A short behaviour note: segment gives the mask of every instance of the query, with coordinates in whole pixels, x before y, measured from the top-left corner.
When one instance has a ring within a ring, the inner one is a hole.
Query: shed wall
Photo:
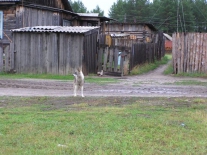
[[[54,12],[45,10],[37,9],[26,7],[25,7],[20,6],[16,8],[16,28],[26,27],[39,26],[57,26],[61,25],[61,14],[57,12]]]
[[[73,73],[73,69],[82,66],[83,42],[83,38],[84,38],[83,34],[79,34],[55,33],[14,33],[14,52],[15,50],[14,58],[14,62],[15,70],[19,73],[24,73],[43,74],[41,73],[50,74],[56,74],[65,75]]]

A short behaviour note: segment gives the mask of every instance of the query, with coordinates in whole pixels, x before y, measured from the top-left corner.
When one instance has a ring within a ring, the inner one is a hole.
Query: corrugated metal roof
[[[165,33],[163,33],[166,38],[171,41],[172,41],[172,37],[169,35]]]
[[[36,26],[34,27],[27,27],[16,29],[10,30],[13,32],[54,32],[71,33],[84,33],[94,29],[100,28],[99,27],[87,26]]]
[[[76,13],[80,16],[93,17],[99,17],[99,13]]]
[[[130,36],[130,34],[120,33],[114,33],[109,35],[113,38],[118,38]]]

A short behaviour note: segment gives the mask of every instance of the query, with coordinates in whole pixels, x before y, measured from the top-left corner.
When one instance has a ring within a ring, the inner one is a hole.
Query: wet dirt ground
[[[135,76],[113,77],[118,79],[119,83],[100,85],[86,82],[84,86],[84,94],[87,98],[87,96],[122,96],[131,97],[129,96],[146,97],[207,97],[207,86],[203,85],[204,86],[192,85],[175,85],[176,82],[190,81],[207,82],[207,79],[199,78],[191,78],[175,77],[171,75],[164,75],[162,74],[165,69],[168,65],[163,65],[155,70],[148,73],[141,75]],[[0,96],[49,96],[64,97],[73,96],[73,82],[71,81],[50,80],[24,79],[13,80],[13,79],[0,79]],[[108,76],[104,76],[102,77],[98,77],[103,79]]]

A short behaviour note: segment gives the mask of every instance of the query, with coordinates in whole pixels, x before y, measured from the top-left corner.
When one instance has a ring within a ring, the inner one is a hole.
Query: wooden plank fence
[[[152,63],[156,60],[161,60],[161,59],[165,54],[165,44],[162,32],[158,32],[157,36],[156,37],[156,43],[133,43],[132,46],[131,50],[129,71],[131,71],[135,66],[140,65],[144,63]]]
[[[154,61],[157,56],[155,54],[156,52],[155,51],[157,48],[157,44],[149,43],[135,43],[137,44],[133,44],[132,47],[130,58],[130,70],[132,70],[136,65],[146,63],[146,62],[150,63],[154,62]]]
[[[161,60],[161,59],[165,54],[165,44],[163,34],[162,32],[158,32],[156,36],[156,40],[155,41],[153,41],[157,43],[139,42],[137,40],[129,39],[131,38],[127,36],[125,37],[118,37],[112,38],[112,42],[111,46],[107,46],[106,41],[107,40],[103,40],[104,36],[100,36],[100,42],[101,44],[99,52],[98,61],[98,70],[99,72],[102,68],[106,74],[115,75],[128,75],[129,73],[135,66],[140,65],[144,63],[153,63],[155,59],[156,60]]]
[[[190,73],[196,72],[199,73],[206,73],[207,71],[207,33],[174,33],[173,36],[172,54],[173,56],[173,69],[175,74],[180,73],[185,73],[183,72]]]

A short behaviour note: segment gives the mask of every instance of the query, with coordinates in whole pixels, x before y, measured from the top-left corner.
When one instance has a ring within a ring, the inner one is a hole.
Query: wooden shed
[[[129,34],[130,36],[130,38],[135,39],[139,42],[155,42],[155,41],[157,30],[152,24],[148,23],[124,23],[114,22],[111,22],[103,24],[101,31],[102,34],[118,34],[122,33]]]
[[[8,65],[12,60],[6,58],[9,58],[9,53],[5,52],[8,51],[12,50],[10,46],[9,46],[13,41],[11,29],[16,29],[24,27],[41,26],[70,26],[74,19],[75,18],[73,17],[78,15],[74,13],[73,12],[68,0],[0,0],[0,72],[5,71],[9,71],[6,69],[9,69]]]
[[[10,29],[15,29],[24,27],[41,26],[66,26],[70,25],[72,19],[74,14],[70,5],[68,1],[69,0],[15,0],[0,0],[0,13],[4,19],[0,19],[0,24],[2,24],[0,43],[3,44],[8,44],[12,42],[11,33]]]
[[[98,65],[98,71],[103,70],[105,74],[116,75],[128,75],[133,68],[138,65],[145,63],[149,63],[154,62],[155,59],[160,60],[163,55],[165,54],[163,33],[158,31],[152,24],[146,23],[120,23],[115,22],[111,23],[103,23],[100,32],[101,33],[100,40],[100,45]]]
[[[12,49],[10,55],[10,60],[15,60],[11,64],[11,68],[14,68],[18,73],[49,74],[56,74],[65,75],[73,73],[74,69],[81,66],[83,67],[84,74],[88,74],[91,70],[87,69],[92,68],[97,65],[93,61],[93,63],[89,62],[92,58],[91,57],[95,57],[97,36],[98,36],[99,27],[73,27],[51,26],[37,26],[35,27],[28,27],[17,29],[12,30],[13,34],[13,42],[11,45]],[[87,39],[88,40],[87,45],[84,45],[84,41]],[[88,66],[90,65],[93,67]]]

